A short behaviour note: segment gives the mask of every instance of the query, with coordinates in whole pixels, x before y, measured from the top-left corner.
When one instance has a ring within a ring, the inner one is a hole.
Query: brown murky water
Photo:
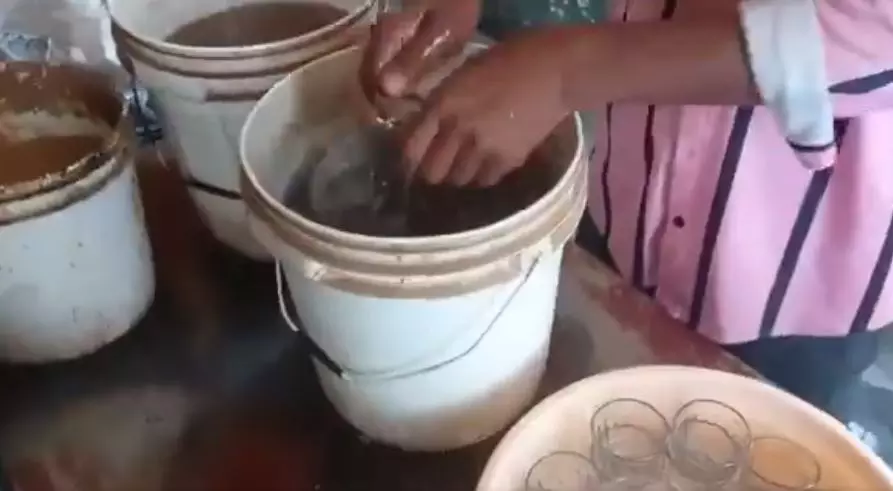
[[[507,176],[496,186],[489,188],[459,188],[451,186],[433,186],[422,184],[415,184],[410,191],[408,202],[411,206],[408,213],[408,223],[410,234],[416,236],[427,236],[457,233],[482,227],[498,222],[528,207],[548,192],[557,180],[555,169],[549,162],[534,154],[526,165]]]
[[[104,141],[102,137],[90,135],[79,135],[77,136],[60,136],[42,137],[21,142],[11,142],[0,139],[0,187],[33,181],[52,174],[59,173],[88,155],[101,149]]]
[[[210,47],[224,47],[254,45],[279,41],[311,32],[333,23],[348,14],[346,10],[321,2],[301,2],[295,3],[271,2],[249,5],[237,6],[187,24],[177,29],[166,41],[180,45]]]
[[[310,179],[305,175],[295,175],[287,187],[283,201],[285,205],[308,218],[322,224],[345,231],[364,235],[418,237],[452,234],[483,227],[498,222],[531,205],[546,194],[555,184],[560,176],[557,168],[545,157],[545,153],[537,150],[523,167],[508,175],[498,185],[488,188],[462,188],[446,185],[433,186],[420,182],[412,183],[404,199],[393,206],[384,215],[371,202],[332,213],[322,214],[315,212],[308,199]],[[395,227],[392,216],[405,216],[405,223]]]

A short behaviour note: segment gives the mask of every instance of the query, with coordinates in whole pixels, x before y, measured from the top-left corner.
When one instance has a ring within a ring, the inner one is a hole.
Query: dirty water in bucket
[[[283,204],[303,216],[318,223],[347,232],[377,237],[420,237],[453,234],[487,226],[502,220],[528,207],[545,195],[557,182],[563,169],[552,166],[543,145],[534,152],[523,167],[508,175],[498,185],[487,188],[429,185],[420,181],[405,183],[396,167],[402,155],[390,138],[379,138],[375,142],[339,141],[341,145],[355,146],[350,151],[340,150],[345,156],[364,161],[349,172],[333,173],[319,167],[340,164],[321,152],[290,179],[284,194]]]
[[[53,136],[40,137],[22,141],[7,141],[0,131],[0,188],[6,187],[38,180],[65,171],[68,167],[89,155],[103,149],[104,137],[91,135]]]
[[[168,42],[186,46],[209,47],[227,47],[263,44],[279,41],[309,33],[336,22],[349,13],[343,9],[323,2],[300,2],[296,3],[278,2],[270,2],[235,6],[189,23],[179,28],[165,40]]]
[[[63,86],[55,92],[49,88],[54,84],[74,83],[70,80],[60,77],[44,80],[37,67],[30,70],[20,68],[0,73],[3,82],[16,81],[14,86],[8,86],[7,98],[0,100],[0,199],[36,189],[62,178],[92,155],[102,151],[112,130],[100,116],[87,113],[83,102],[77,100],[78,95]]]

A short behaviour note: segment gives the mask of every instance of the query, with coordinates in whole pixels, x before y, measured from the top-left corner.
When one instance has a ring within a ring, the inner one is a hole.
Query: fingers
[[[478,147],[477,139],[474,134],[464,136],[462,140],[462,144],[456,155],[454,164],[448,178],[448,182],[452,185],[458,187],[462,187],[470,185],[474,180],[482,165],[484,165],[485,155]]]
[[[472,185],[480,187],[491,187],[496,185],[508,174],[523,163],[509,156],[493,152],[489,153],[480,148],[475,132],[462,132],[455,118],[448,118],[439,122],[437,118],[428,116],[412,129],[404,147],[408,179],[419,178],[432,185],[447,184],[459,187]]]
[[[378,23],[372,27],[369,42],[366,48],[360,68],[360,77],[364,92],[370,101],[374,101],[381,91],[381,69],[400,52],[402,48],[415,33],[423,15],[421,11],[417,12],[403,12],[386,15],[379,19]]]
[[[413,90],[413,85],[429,70],[434,66],[436,62],[449,54],[451,35],[450,29],[446,26],[431,11],[427,11],[417,19],[413,35],[404,43],[399,51],[385,63],[380,72],[380,91],[389,97],[399,97]]]
[[[486,188],[495,186],[508,174],[513,170],[519,167],[520,163],[512,160],[508,157],[495,154],[489,154],[484,160],[483,165],[481,165],[473,181],[477,186]]]
[[[404,142],[403,148],[404,164],[406,168],[406,179],[413,179],[418,176],[425,156],[428,150],[439,131],[439,114],[431,109],[417,114],[416,118],[406,123],[406,128],[402,129]]]
[[[451,172],[462,144],[463,139],[459,131],[455,118],[447,118],[440,125],[437,133],[425,153],[420,165],[421,171],[421,177],[431,184],[440,184],[444,182]]]

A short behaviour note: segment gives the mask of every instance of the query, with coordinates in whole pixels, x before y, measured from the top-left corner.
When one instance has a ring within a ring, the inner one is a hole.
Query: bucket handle
[[[129,76],[128,80],[129,84],[127,88],[133,100],[133,117],[138,121],[145,121],[149,118],[143,113],[143,104],[147,102],[142,99],[141,94],[137,85],[137,79],[132,70],[125,69]],[[158,162],[167,170],[174,170],[174,168],[169,162],[157,141],[152,141],[151,145]],[[103,4],[107,9],[106,0],[103,0]]]
[[[296,309],[285,293],[287,286],[282,269],[281,263],[277,260],[275,266],[276,287],[280,312],[287,325],[306,342],[311,355],[330,371],[343,380],[347,381],[358,380],[373,380],[380,381],[404,379],[431,372],[458,361],[470,354],[478,347],[492,330],[521,289],[528,281],[539,262],[541,256],[537,256],[525,273],[521,281],[514,287],[481,334],[465,349],[455,355],[425,367],[415,368],[405,371],[379,372],[364,372],[356,371],[345,368],[334,360],[300,327],[302,323]]]

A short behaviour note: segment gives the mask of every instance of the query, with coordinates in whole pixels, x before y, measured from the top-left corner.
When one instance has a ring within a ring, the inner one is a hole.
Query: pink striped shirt
[[[739,6],[754,77],[766,106],[751,108],[696,106],[679,107],[612,105],[599,112],[590,175],[590,212],[622,274],[653,296],[673,315],[720,343],[739,343],[762,337],[794,335],[839,336],[880,327],[893,322],[893,188],[893,0],[746,0]],[[616,0],[610,15],[615,21],[707,15],[728,0],[649,0]]]

